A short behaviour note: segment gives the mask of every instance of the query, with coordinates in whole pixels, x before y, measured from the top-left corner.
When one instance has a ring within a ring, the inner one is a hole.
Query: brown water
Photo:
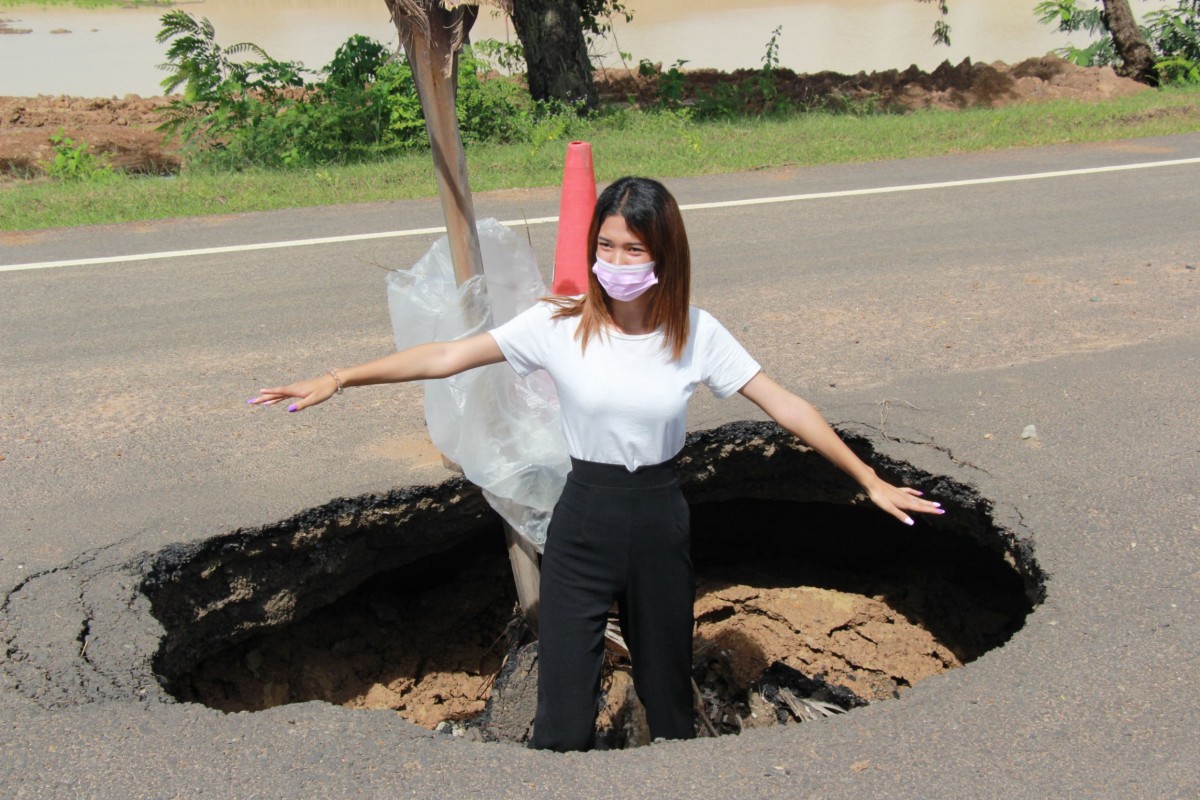
[[[907,0],[842,0],[838,2],[759,0],[735,5],[724,0],[644,0],[626,3],[636,11],[632,24],[618,24],[611,41],[604,44],[606,63],[620,65],[619,50],[631,54],[630,67],[643,58],[668,65],[683,59],[689,67],[759,67],[774,28],[783,26],[778,41],[780,63],[801,72],[878,70],[915,64],[928,70],[944,60],[1017,61],[1063,46],[1069,38],[1037,23],[1032,0],[951,0],[952,47],[934,46],[929,38],[937,13],[934,5]],[[88,96],[160,93],[165,46],[155,43],[162,8],[78,9],[67,7],[25,6],[0,10],[9,28],[31,32],[0,34],[0,95],[66,94]],[[300,61],[314,70],[328,62],[339,44],[356,32],[395,46],[397,37],[382,0],[202,0],[179,7],[212,20],[220,45],[249,41],[259,44],[275,59]],[[514,39],[506,20],[485,12],[473,33],[474,38]],[[1165,0],[1135,3],[1138,14],[1163,4]]]

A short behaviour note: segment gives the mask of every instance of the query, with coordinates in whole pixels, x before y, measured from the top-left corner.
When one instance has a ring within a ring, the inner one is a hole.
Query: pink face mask
[[[654,272],[655,261],[629,266],[617,266],[598,258],[592,270],[601,285],[609,296],[614,300],[627,301],[634,300],[659,282]]]

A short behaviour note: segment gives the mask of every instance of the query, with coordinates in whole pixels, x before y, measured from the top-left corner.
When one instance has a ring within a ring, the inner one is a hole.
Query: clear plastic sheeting
[[[426,422],[434,445],[447,457],[461,466],[467,479],[480,486],[489,504],[516,530],[539,550],[543,550],[549,518],[565,482],[569,461],[555,389],[550,377],[541,370],[521,379],[506,363],[473,370],[450,378],[425,382]],[[448,239],[443,237],[409,270],[391,270],[387,277],[388,303],[398,350],[429,342],[465,338],[510,320],[547,292],[528,243],[492,218],[477,223],[485,274],[456,287]]]

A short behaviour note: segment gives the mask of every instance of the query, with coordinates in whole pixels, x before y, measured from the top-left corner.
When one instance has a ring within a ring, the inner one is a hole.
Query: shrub
[[[208,20],[197,21],[188,13],[174,10],[163,16],[158,42],[171,42],[164,68],[172,74],[162,83],[168,92],[183,85],[185,94],[168,105],[161,131],[178,136],[188,145],[193,162],[225,168],[293,166],[361,161],[427,145],[424,118],[410,68],[378,42],[357,34],[342,44],[315,83],[303,80],[308,71],[300,63],[276,61],[251,42],[222,49]],[[506,142],[528,137],[542,119],[560,110],[535,105],[511,78],[483,79],[486,66],[467,52],[460,58],[457,109],[464,142]],[[261,60],[234,63],[229,56],[249,51]]]
[[[1144,25],[1139,26],[1155,57],[1155,67],[1163,83],[1200,83],[1200,0],[1176,0],[1175,6],[1146,13]],[[1104,24],[1101,7],[1093,0],[1045,0],[1034,7],[1040,22],[1055,26],[1062,32],[1084,31],[1096,39],[1083,48],[1068,46],[1054,52],[1081,66],[1098,66],[1119,63],[1120,58]]]
[[[1144,31],[1156,57],[1156,67],[1163,83],[1193,84],[1200,83],[1200,0],[1177,0],[1175,9],[1160,9],[1146,14]]]
[[[49,137],[55,152],[54,158],[46,165],[47,175],[53,179],[68,181],[96,181],[105,179],[113,175],[113,168],[104,159],[93,154],[84,142],[78,143],[64,134],[60,128],[57,133]]]

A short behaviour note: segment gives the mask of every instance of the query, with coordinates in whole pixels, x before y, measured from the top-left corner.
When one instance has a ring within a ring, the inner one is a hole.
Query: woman
[[[942,513],[939,504],[921,498],[919,491],[889,485],[853,454],[812,406],[773,381],[713,316],[689,306],[690,256],[683,221],[673,196],[657,181],[627,176],[608,187],[599,198],[589,230],[589,262],[594,264],[585,296],[548,298],[497,329],[462,340],[421,345],[359,366],[335,370],[312,380],[264,390],[251,403],[267,405],[298,397],[288,410],[299,411],[324,401],[344,387],[445,377],[505,360],[521,375],[545,368],[556,383],[572,468],[548,529],[541,577],[538,705],[532,746],[559,751],[589,749],[593,744],[607,613],[615,601],[631,656],[634,679],[653,738],[684,739],[694,736],[690,679],[694,590],[689,550],[689,514],[670,463],[684,444],[686,402],[698,384],[705,383],[718,398],[738,392],[859,482],[877,506],[911,526],[909,512]]]

